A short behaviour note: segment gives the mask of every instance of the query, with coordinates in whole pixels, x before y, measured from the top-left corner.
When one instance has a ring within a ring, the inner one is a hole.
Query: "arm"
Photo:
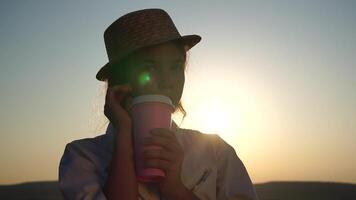
[[[117,85],[108,88],[106,96],[106,100],[104,108],[104,113],[113,124],[116,130],[114,142],[114,151],[110,165],[110,169],[107,180],[104,187],[104,193],[109,200],[138,200],[138,185],[136,181],[134,162],[134,158],[132,136],[132,123],[129,115],[125,108],[120,103],[127,103],[130,98],[126,98],[126,102],[124,102],[124,98],[131,89],[129,85]]]
[[[198,200],[200,199],[196,196],[195,195],[191,190],[189,190],[185,187],[184,187],[180,190],[181,191],[177,193],[177,198],[175,199],[180,200],[182,199],[187,200]]]
[[[146,167],[150,167],[162,169],[166,175],[158,184],[160,193],[165,199],[170,200],[199,200],[194,193],[190,190],[186,188],[181,179],[181,175],[182,165],[184,158],[184,152],[173,131],[169,129],[159,128],[151,130],[151,136],[146,138],[143,144],[146,145],[156,145],[162,147],[159,149],[146,149],[143,153],[144,163]]]
[[[127,131],[120,131],[115,138],[116,146],[115,144],[109,175],[106,183],[104,187],[104,193],[109,200],[117,200],[121,199],[130,200],[138,200],[138,186],[136,181],[136,177],[134,167],[134,162],[131,133]]]

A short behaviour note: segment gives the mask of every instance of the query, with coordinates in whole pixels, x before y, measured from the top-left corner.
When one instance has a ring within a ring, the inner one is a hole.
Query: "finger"
[[[106,97],[106,101],[112,101],[110,100],[114,99],[118,101],[121,102],[126,95],[131,91],[132,91],[132,89],[130,85],[126,84],[127,85],[115,85],[108,88],[107,91]]]
[[[168,170],[170,166],[170,162],[168,161],[157,159],[147,159],[149,160],[145,160],[144,165],[147,168],[157,168],[161,169],[165,171],[169,171]]]
[[[169,161],[173,161],[172,156],[173,158],[172,154],[162,149],[147,149],[149,150],[145,150],[142,155],[143,155],[143,158],[148,159],[159,159]]]
[[[155,128],[150,131],[151,134],[155,136],[162,137],[169,139],[173,139],[175,140],[176,138],[175,133],[169,129],[163,128]]]
[[[126,94],[132,91],[132,89],[130,85],[126,84],[124,85],[119,85],[111,86],[109,89],[108,87],[108,91],[110,92],[110,94],[118,95],[116,94]]]
[[[160,146],[165,149],[169,151],[174,152],[174,141],[171,140],[166,138],[154,136],[150,136],[152,137],[146,137],[143,141],[143,145],[148,146],[152,145],[156,145]]]
[[[132,106],[133,98],[131,96],[127,95],[124,100],[124,107],[126,110],[130,110],[131,106]]]

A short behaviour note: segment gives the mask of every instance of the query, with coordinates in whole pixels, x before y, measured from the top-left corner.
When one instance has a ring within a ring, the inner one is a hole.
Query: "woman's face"
[[[185,55],[172,43],[166,43],[150,47],[138,52],[129,63],[129,79],[132,87],[134,95],[151,94],[158,94],[167,96],[171,98],[174,105],[177,105],[181,98],[185,80],[184,68],[185,64]]]

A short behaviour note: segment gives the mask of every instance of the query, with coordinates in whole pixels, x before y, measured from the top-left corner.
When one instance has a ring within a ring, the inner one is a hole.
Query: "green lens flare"
[[[143,86],[150,82],[151,78],[149,73],[147,72],[142,72],[144,73],[140,74],[138,81],[141,86]]]

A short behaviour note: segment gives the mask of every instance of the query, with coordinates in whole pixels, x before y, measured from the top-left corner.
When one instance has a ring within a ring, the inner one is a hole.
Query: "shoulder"
[[[214,151],[214,154],[221,154],[221,153],[229,150],[233,150],[233,147],[230,145],[225,141],[217,134],[203,133],[197,130],[181,128],[179,128],[178,130],[177,128],[176,136],[181,143],[183,147],[189,147],[197,149],[204,150],[210,149]]]
[[[105,160],[107,156],[105,152],[107,149],[103,148],[106,138],[102,135],[92,138],[87,138],[75,140],[67,144],[66,145],[63,155],[60,161],[58,179],[59,187],[66,200],[67,199],[105,199],[104,194],[100,191],[106,179],[106,169],[108,164]]]
[[[90,138],[85,138],[72,141],[66,144],[65,149],[59,166],[82,164],[84,162],[90,163],[97,167],[106,161],[111,159],[110,154],[111,150],[110,141],[105,134]]]
[[[104,134],[91,138],[85,138],[74,140],[66,144],[66,149],[68,149],[71,151],[90,152],[100,149],[105,149],[105,148],[110,141],[109,136],[105,134]]]
[[[68,146],[76,148],[89,148],[93,145],[100,145],[105,139],[105,134],[104,134],[91,138],[85,138],[74,140],[66,144],[68,145],[65,146]]]
[[[179,129],[176,134],[179,141],[184,150],[188,157],[192,157],[194,160],[201,162],[203,159],[205,164],[212,164],[216,165],[219,171],[224,172],[227,168],[231,168],[240,169],[240,173],[246,170],[242,161],[237,154],[234,148],[226,141],[217,134],[211,134],[203,133],[199,131],[190,129]]]

